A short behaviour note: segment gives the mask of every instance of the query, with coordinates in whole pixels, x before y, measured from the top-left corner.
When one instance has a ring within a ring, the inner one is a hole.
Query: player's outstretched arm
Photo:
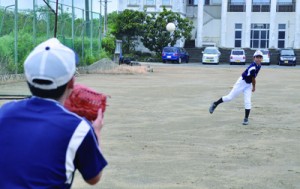
[[[255,77],[252,77],[252,92],[255,92],[256,81]]]

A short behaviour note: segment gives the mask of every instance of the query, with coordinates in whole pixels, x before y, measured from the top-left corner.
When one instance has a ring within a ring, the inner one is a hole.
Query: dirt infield
[[[230,103],[221,104],[212,115],[208,113],[208,108],[212,101],[228,93],[234,83],[246,66],[230,66],[226,65],[212,66],[204,66],[199,64],[189,65],[158,65],[152,65],[153,71],[142,74],[97,74],[79,75],[77,81],[94,89],[112,96],[108,101],[109,105],[105,117],[105,126],[103,130],[101,145],[109,164],[104,171],[102,180],[97,186],[88,186],[77,172],[72,189],[100,188],[105,189],[271,189],[295,189],[300,188],[300,70],[298,66],[290,67],[264,66],[257,79],[257,86],[252,98],[253,105],[248,126],[242,126],[244,112],[242,95]],[[1,85],[1,93],[27,94],[28,91],[24,82]]]

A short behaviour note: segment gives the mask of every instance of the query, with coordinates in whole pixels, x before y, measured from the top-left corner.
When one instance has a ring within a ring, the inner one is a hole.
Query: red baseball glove
[[[67,109],[91,121],[92,121],[96,119],[98,114],[98,111],[101,107],[102,111],[103,115],[106,109],[106,101],[108,96],[102,93],[99,93],[89,88],[79,84],[75,84],[73,90],[65,102],[64,105]]]

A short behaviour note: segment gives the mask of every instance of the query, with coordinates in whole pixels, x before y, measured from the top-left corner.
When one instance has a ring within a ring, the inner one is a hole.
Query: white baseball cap
[[[263,57],[263,53],[259,50],[255,51],[255,52],[253,56],[254,57],[259,56]]]
[[[33,51],[29,55],[26,59],[24,65],[24,70],[26,78],[29,83],[35,87],[40,89],[47,90],[55,89],[67,83],[74,76],[76,69],[76,55],[74,51],[68,47],[61,44],[59,40],[55,38],[51,38],[42,43],[35,47]],[[46,82],[37,82],[42,80]]]

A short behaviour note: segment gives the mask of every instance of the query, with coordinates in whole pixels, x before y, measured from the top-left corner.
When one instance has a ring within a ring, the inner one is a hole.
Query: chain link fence
[[[103,19],[101,14],[93,11],[93,0],[89,1],[92,5],[86,4],[82,7],[77,7],[73,4],[74,0],[69,4],[59,3],[56,8],[56,1],[44,0],[38,0],[28,1],[30,8],[22,9],[19,4],[18,0],[11,0],[11,4],[3,6],[0,0],[0,74],[15,73],[15,74],[23,72],[23,63],[25,59],[30,52],[36,45],[45,40],[52,37],[57,37],[62,43],[76,51],[80,57],[80,65],[84,65],[93,57],[99,57],[101,51],[102,31]],[[55,13],[57,7],[57,27],[55,27]]]

